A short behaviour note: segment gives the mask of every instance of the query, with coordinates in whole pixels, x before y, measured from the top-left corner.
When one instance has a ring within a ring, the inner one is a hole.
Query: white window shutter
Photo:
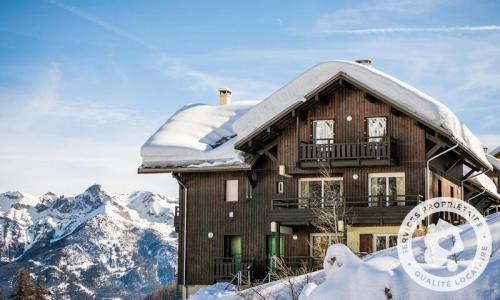
[[[238,180],[226,180],[226,201],[230,202],[234,202],[238,201]]]

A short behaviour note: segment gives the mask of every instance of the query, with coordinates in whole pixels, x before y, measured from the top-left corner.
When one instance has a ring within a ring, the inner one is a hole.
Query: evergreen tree
[[[45,279],[43,275],[41,275],[37,278],[37,282],[35,286],[34,299],[37,300],[41,300],[52,299],[52,292],[45,287],[44,284]]]
[[[20,300],[27,300],[34,299],[34,288],[30,281],[29,280],[28,276],[28,272],[25,267],[21,267],[17,272],[14,292],[10,295],[9,299]]]

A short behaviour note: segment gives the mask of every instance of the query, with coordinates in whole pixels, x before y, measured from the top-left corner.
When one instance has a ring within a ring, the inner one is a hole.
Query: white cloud
[[[44,73],[43,78],[29,95],[25,95],[21,98],[29,99],[30,104],[26,107],[33,115],[38,116],[65,118],[71,118],[75,120],[90,121],[100,124],[107,122],[126,121],[132,119],[136,113],[132,110],[116,106],[105,105],[96,100],[68,99],[61,95],[61,86],[63,83],[63,73],[57,64],[52,64]],[[8,97],[0,94],[0,99]]]
[[[359,29],[360,26],[368,26],[377,25],[397,20],[403,14],[405,19],[422,15],[430,12],[437,7],[448,4],[454,1],[441,1],[423,0],[419,1],[411,0],[384,0],[382,1],[365,1],[347,8],[337,10],[332,12],[325,13],[316,21],[316,26],[319,31],[324,31],[346,29]]]
[[[440,27],[400,27],[378,28],[354,29],[326,29],[321,31],[324,33],[358,33],[362,34],[377,33],[397,33],[420,32],[453,32],[488,31],[500,31],[500,26],[496,25],[486,25],[484,26],[462,26]]]
[[[194,92],[201,90],[206,91],[212,91],[214,94],[214,99],[219,88],[228,86],[232,90],[235,97],[241,100],[261,100],[277,88],[276,84],[269,83],[265,81],[261,81],[228,76],[223,76],[206,73],[184,65],[177,65],[173,66],[168,66],[164,68],[164,74],[169,77],[178,80],[189,89]]]

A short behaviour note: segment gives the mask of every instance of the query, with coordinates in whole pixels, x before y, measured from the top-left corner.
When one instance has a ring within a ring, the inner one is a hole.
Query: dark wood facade
[[[293,234],[298,237],[295,241],[291,235],[284,235],[284,256],[310,256],[309,238],[314,229],[307,220],[311,218],[307,211],[279,209],[272,204],[277,200],[295,199],[299,197],[299,178],[321,177],[325,169],[329,176],[343,178],[343,196],[347,199],[365,199],[368,203],[369,173],[404,173],[405,195],[410,195],[406,206],[357,207],[354,214],[359,217],[351,220],[351,226],[398,225],[417,200],[426,196],[426,159],[448,146],[431,141],[437,134],[408,115],[396,110],[387,103],[369,95],[366,91],[345,82],[342,86],[330,89],[309,103],[303,109],[294,111],[286,120],[280,120],[280,125],[268,129],[259,142],[260,146],[248,151],[260,156],[250,171],[189,172],[179,173],[179,178],[187,187],[187,250],[186,285],[203,285],[214,283],[214,261],[225,255],[224,244],[225,235],[241,235],[242,257],[253,258],[254,277],[265,274],[267,262],[266,239],[272,234],[270,224],[274,221],[293,228]],[[311,121],[322,119],[333,119],[335,123],[335,140],[359,141],[366,137],[366,121],[367,117],[385,117],[387,121],[387,136],[391,139],[390,154],[386,157],[356,157],[339,164],[337,158],[320,157],[311,164],[303,164],[300,143],[309,143],[312,137]],[[444,180],[447,191],[454,189],[458,192],[463,168],[459,153],[452,153],[433,162],[431,169],[433,175],[431,193],[436,196],[438,180]],[[238,180],[238,202],[225,202],[225,180]],[[185,214],[182,188],[180,194],[180,213],[175,222],[180,234],[179,253],[183,244],[183,219]],[[371,249],[371,236],[361,234],[362,248]],[[183,261],[179,254],[179,282],[182,283]],[[247,192],[249,177],[254,184],[251,199]],[[286,171],[291,177],[279,176],[279,166],[285,166]],[[278,182],[282,182],[283,190],[280,194],[276,188]],[[214,233],[210,239],[208,233]],[[258,149],[266,149],[259,153]]]

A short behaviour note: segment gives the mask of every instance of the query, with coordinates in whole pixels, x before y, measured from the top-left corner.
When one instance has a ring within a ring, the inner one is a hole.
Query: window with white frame
[[[405,173],[373,173],[369,175],[369,206],[405,206]]]
[[[225,183],[225,200],[228,202],[237,202],[238,200],[238,180],[226,180]]]
[[[397,246],[397,237],[399,237],[395,234],[375,234],[374,237],[374,245],[373,247],[374,251],[378,251],[392,247]]]
[[[372,117],[366,119],[367,133],[368,141],[371,142],[379,142],[384,139],[385,136],[387,136],[387,118],[383,117]]]
[[[299,178],[299,204],[304,204],[299,207],[324,207],[325,202],[339,200],[343,193],[343,177],[333,177],[331,178]]]
[[[310,255],[313,257],[324,257],[326,253],[327,247],[335,243],[340,242],[341,234],[337,235],[333,233],[310,233]]]
[[[313,121],[312,122],[312,130],[313,142],[316,144],[324,144],[333,143],[334,133],[334,120],[315,120]]]

